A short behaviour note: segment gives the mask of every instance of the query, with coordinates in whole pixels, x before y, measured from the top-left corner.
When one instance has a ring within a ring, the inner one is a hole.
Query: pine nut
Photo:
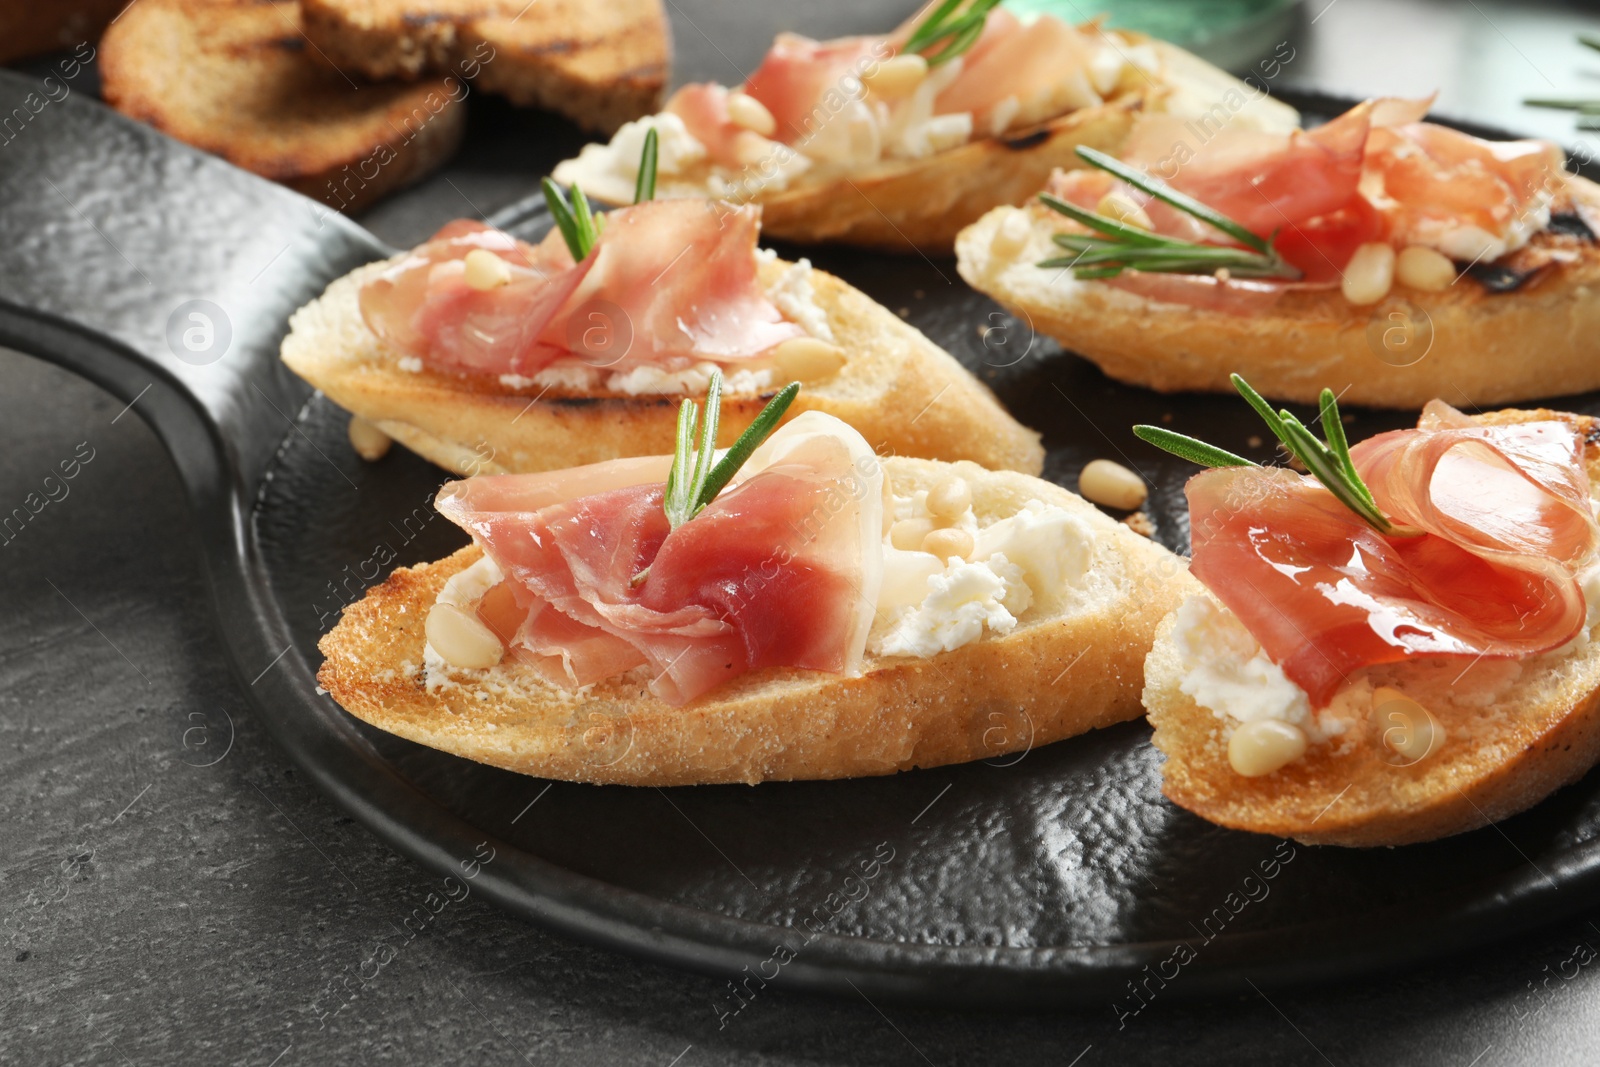
[[[734,157],[741,166],[758,166],[773,158],[773,154],[777,147],[777,143],[751,130],[746,129],[741,131],[735,138],[733,148]]]
[[[927,511],[932,518],[946,522],[952,522],[958,519],[971,507],[973,498],[970,485],[965,479],[955,476],[950,476],[942,479],[929,490],[925,504]]]
[[[1434,292],[1446,290],[1455,280],[1457,275],[1453,262],[1447,257],[1433,249],[1420,246],[1410,246],[1401,251],[1396,259],[1395,274],[1400,284],[1418,290]]]
[[[1130,226],[1148,231],[1153,230],[1153,223],[1144,208],[1119,191],[1112,191],[1104,195],[1098,203],[1096,210],[1098,214],[1120,221]]]
[[[485,669],[498,665],[504,654],[504,647],[498,637],[478,618],[459,607],[448,604],[436,603],[429,612],[425,625],[425,631],[428,643],[447,662],[456,667],[466,669]]]
[[[1383,743],[1390,749],[1409,763],[1414,763],[1424,758],[1444,743],[1445,733],[1437,721],[1422,705],[1399,690],[1388,687],[1380,687],[1373,692],[1373,708]]]
[[[895,500],[893,491],[888,477],[885,475],[882,480],[882,533],[888,534],[895,521]]]
[[[1124,510],[1136,509],[1144,503],[1148,496],[1148,490],[1142,478],[1132,470],[1110,460],[1096,459],[1086,465],[1080,475],[1079,494],[1093,503]]]
[[[348,437],[353,448],[362,459],[374,463],[388,453],[391,443],[391,438],[373,424],[359,416],[352,416],[348,428]]]
[[[909,551],[921,550],[927,537],[935,528],[932,520],[925,518],[911,518],[895,522],[889,532],[890,543],[894,548]]]
[[[1013,256],[1023,249],[1031,235],[1032,225],[1030,217],[1025,210],[1010,208],[995,230],[991,242],[991,252],[997,258],[1004,259]]]
[[[1307,737],[1297,725],[1274,719],[1260,719],[1238,725],[1234,731],[1228,746],[1230,764],[1236,773],[1246,777],[1255,777],[1269,774],[1300,758],[1307,749]]]
[[[942,561],[955,557],[965,560],[970,556],[975,547],[975,540],[971,533],[963,529],[952,527],[945,527],[931,530],[922,542],[921,550],[933,555]]]
[[[1344,296],[1352,305],[1363,306],[1376,303],[1388,295],[1393,283],[1396,257],[1392,245],[1380,242],[1369,242],[1359,246],[1345,267],[1341,288]]]
[[[511,269],[504,259],[487,249],[475,248],[468,252],[464,259],[464,281],[471,288],[478,291],[488,291],[508,284],[512,278]]]
[[[776,120],[770,111],[761,101],[742,92],[732,92],[727,95],[727,108],[730,121],[734,124],[770,139],[776,131]]]
[[[810,336],[792,338],[781,343],[772,351],[771,357],[782,379],[806,382],[820,381],[837,374],[843,367],[847,359],[842,349],[825,341]]]
[[[926,59],[916,54],[904,54],[891,57],[877,64],[876,68],[862,74],[862,82],[871,92],[888,97],[898,97],[908,95],[916,89],[927,76],[929,68]]]

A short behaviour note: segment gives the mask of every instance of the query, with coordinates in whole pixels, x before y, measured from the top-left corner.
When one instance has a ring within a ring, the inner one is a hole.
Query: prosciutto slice
[[[1013,100],[1012,124],[1041,121],[1074,108],[1102,102],[1088,75],[1096,44],[1088,33],[1048,14],[1025,24],[1003,7],[990,11],[979,39],[947,69],[953,75],[934,100],[932,114],[971,113],[975,130],[992,130],[997,111]],[[867,97],[861,79],[881,61],[901,52],[920,15],[886,36],[856,36],[820,41],[792,33],[779,34],[761,63],[739,90],[761,102],[775,118],[774,140],[805,150],[808,141],[830,122],[843,121],[847,104]],[[728,169],[741,166],[734,144],[741,130],[728,116],[726,87],[710,83],[682,86],[667,103],[666,110],[678,115],[715,163]]]
[[[696,518],[672,531],[661,508],[669,457],[612,461],[552,474],[494,476],[449,483],[437,499],[438,510],[468,531],[506,576],[479,606],[480,615],[521,657],[540,662],[548,675],[570,685],[585,685],[642,664],[649,667],[651,691],[670,704],[684,704],[750,670],[776,666],[849,673],[860,665],[880,582],[882,483],[876,461],[861,435],[833,417],[808,411],[781,428],[754,454],[734,482]],[[635,587],[631,578],[648,566],[648,580]]]
[[[1366,101],[1318,128],[1281,135],[1237,126],[1197,132],[1194,122],[1161,112],[1141,116],[1120,158],[1274,241],[1279,254],[1304,274],[1303,283],[1267,282],[1283,289],[1334,286],[1356,248],[1365,242],[1425,243],[1441,232],[1471,226],[1493,236],[1508,236],[1517,225],[1525,225],[1562,185],[1564,174],[1560,149],[1544,141],[1487,142],[1455,130],[1421,121],[1432,101],[1382,98]],[[1189,240],[1228,245],[1228,238],[1190,217],[1093,169],[1058,172],[1048,187],[1053,194],[1090,209],[1114,186],[1146,208],[1157,232]],[[1182,278],[1161,284],[1162,299],[1214,308],[1214,293]],[[1244,315],[1260,308],[1247,295],[1232,309]]]
[[[785,319],[760,286],[755,255],[760,218],[759,205],[718,205],[708,201],[669,199],[608,211],[601,236],[583,263],[575,263],[559,233],[553,231],[536,247],[472,221],[453,221],[421,247],[362,287],[358,302],[365,322],[388,345],[437,369],[461,373],[532,376],[557,359],[578,357],[597,367],[620,368],[649,363],[681,366],[704,359],[726,364],[758,356],[805,331]],[[476,248],[488,249],[509,264],[511,283],[485,292],[466,285],[463,258]]]
[[[1358,669],[1425,656],[1457,657],[1465,668],[1478,657],[1524,657],[1550,651],[1572,639],[1586,621],[1587,606],[1574,574],[1600,544],[1583,463],[1583,435],[1571,424],[1554,420],[1484,427],[1434,400],[1418,428],[1379,435],[1352,448],[1352,459],[1383,511],[1398,523],[1424,531],[1418,536],[1384,536],[1375,531],[1312,479],[1278,467],[1219,468],[1199,474],[1188,484],[1193,550],[1192,572],[1249,628],[1269,657],[1321,708]]]

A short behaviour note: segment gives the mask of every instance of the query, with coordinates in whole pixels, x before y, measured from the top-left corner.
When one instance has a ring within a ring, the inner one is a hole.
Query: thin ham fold
[[[1098,27],[1078,28],[1051,15],[1042,15],[1025,24],[1003,7],[989,12],[981,36],[965,54],[950,61],[950,81],[939,91],[931,112],[936,115],[971,113],[975,130],[992,131],[997,114],[1009,114],[1008,128],[1040,122],[1073,109],[1102,102],[1089,74]],[[863,80],[883,61],[900,53],[922,13],[889,35],[848,37],[819,41],[795,33],[781,33],[739,90],[763,104],[776,121],[772,139],[801,150],[832,122],[842,122],[849,103],[876,99],[863,89]],[[664,109],[678,116],[715,164],[734,170],[746,165],[737,145],[743,128],[731,120],[727,105],[728,88],[714,83],[692,83],[679,88]]]
[[[881,528],[882,475],[860,435],[832,417],[812,412],[793,419],[756,452],[733,482],[693,520],[670,530],[661,504],[670,457],[619,460],[548,474],[492,476],[448,483],[435,504],[492,557],[506,578],[478,606],[479,615],[516,654],[557,684],[582,687],[644,665],[650,691],[669,704],[682,705],[754,669],[784,667],[844,673],[859,669],[876,599],[880,560],[870,556]],[[648,580],[636,587],[631,579],[648,567]]]
[[[1588,608],[1575,576],[1600,545],[1583,460],[1584,436],[1570,423],[1553,420],[1494,426],[1479,425],[1438,401],[1430,404],[1418,429],[1381,434],[1352,448],[1352,460],[1381,508],[1394,522],[1424,531],[1416,537],[1379,534],[1312,479],[1279,467],[1214,468],[1191,479],[1186,490],[1191,511],[1192,573],[1244,623],[1269,657],[1321,708],[1361,669],[1430,655],[1459,659],[1466,670],[1476,658],[1519,658],[1549,652],[1573,640],[1585,622]]]
[[[697,200],[647,202],[607,212],[599,240],[582,262],[576,264],[557,230],[535,246],[467,219],[450,223],[418,249],[362,287],[358,300],[364,321],[388,346],[435,369],[464,374],[531,377],[557,360],[575,357],[597,368],[622,371],[645,363],[680,368],[702,360],[729,365],[760,356],[805,331],[782,316],[760,285],[755,257],[761,208]],[[466,283],[464,259],[473,249],[487,249],[509,265],[511,282],[491,290],[475,290]]]

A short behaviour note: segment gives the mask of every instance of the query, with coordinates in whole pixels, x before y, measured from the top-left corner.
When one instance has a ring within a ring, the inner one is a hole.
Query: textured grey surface
[[[1362,986],[1292,995],[1279,991],[1199,1008],[1154,1001],[1120,1029],[1114,1011],[1019,1017],[932,1012],[791,995],[776,982],[737,1013],[724,985],[563,941],[504,916],[473,897],[440,905],[436,878],[385,849],[304,783],[245,708],[243,685],[226,668],[173,466],[135,412],[69,375],[6,352],[0,355],[0,510],[56,496],[0,548],[0,1052],[0,1063],[572,1062],[597,1064],[1078,1062],[1444,1064],[1591,1062],[1600,1043],[1600,914],[1460,961]],[[454,214],[492,211],[530,188],[520,139],[571,136],[559,123],[488,107],[475,114],[476,147],[444,174],[365,219],[386,240],[408,242]],[[814,5],[672,5],[682,70],[727,79],[754,57],[726,55],[717,43],[783,24],[806,25]],[[1373,3],[1313,0],[1308,42],[1349,42],[1374,29]],[[1487,4],[1474,49],[1524,40],[1508,6]],[[1477,5],[1407,4],[1436,29],[1468,24]],[[827,33],[867,27],[835,5]],[[77,458],[77,476],[62,480],[60,463]]]

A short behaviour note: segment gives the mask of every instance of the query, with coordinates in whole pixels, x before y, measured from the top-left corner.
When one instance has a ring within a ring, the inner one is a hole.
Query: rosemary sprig
[[[1600,129],[1600,99],[1564,98],[1526,98],[1522,101],[1525,106],[1574,111],[1577,115],[1576,125],[1578,129],[1591,130]],[[1600,51],[1600,36],[1585,34],[1579,34],[1576,39],[1580,44],[1593,50]]]
[[[1054,243],[1073,254],[1043,260],[1038,266],[1046,268],[1071,268],[1079,280],[1113,277],[1127,269],[1164,273],[1213,274],[1222,269],[1237,277],[1299,279],[1300,272],[1281,258],[1269,239],[1262,239],[1233,219],[1098,150],[1079,145],[1075,152],[1087,163],[1197,219],[1245,247],[1204,244],[1160,235],[1067,202],[1047,193],[1039,194],[1043,204],[1092,230],[1095,234],[1066,233],[1054,235]]]
[[[670,528],[674,530],[696,517],[723,489],[755,451],[772,433],[800,390],[800,382],[791,382],[774,396],[721,458],[716,460],[715,442],[719,426],[722,377],[720,371],[713,371],[709,380],[703,423],[699,407],[693,400],[685,398],[680,407],[673,460],[666,483],[663,506]],[[631,585],[636,587],[648,580],[649,566],[632,576]],[[699,431],[698,447],[694,444],[698,425]]]
[[[580,262],[591,252],[604,227],[604,215],[593,215],[579,184],[573,183],[570,199],[550,177],[541,179],[541,186],[548,209],[574,260]],[[652,127],[647,132],[642,150],[635,188],[634,204],[653,199],[656,185],[658,154],[658,135]]]
[[[965,0],[943,0],[915,28],[903,47],[902,54],[922,53],[930,67],[938,66],[966,52],[981,36],[989,12],[998,5],[999,0],[970,0],[964,10],[960,10]],[[937,45],[937,51],[928,52]]]
[[[655,128],[651,126],[646,133],[637,174],[634,202],[636,204],[652,200],[655,195],[658,161],[658,134]]]
[[[546,176],[541,183],[547,206],[574,259],[580,262],[585,259],[596,243],[603,227],[603,217],[594,216],[580,187],[574,183],[570,202],[557,184]]]
[[[1300,420],[1287,410],[1275,411],[1238,373],[1229,376],[1236,389],[1260,416],[1293,457],[1299,460],[1337,499],[1380,533],[1391,536],[1415,536],[1421,531],[1398,525],[1384,515],[1354,466],[1333,391],[1324,388],[1320,397],[1320,420],[1326,440],[1320,440]],[[1206,467],[1235,466],[1256,466],[1253,462],[1202,441],[1157,426],[1137,425],[1132,429],[1137,437],[1184,459]]]

